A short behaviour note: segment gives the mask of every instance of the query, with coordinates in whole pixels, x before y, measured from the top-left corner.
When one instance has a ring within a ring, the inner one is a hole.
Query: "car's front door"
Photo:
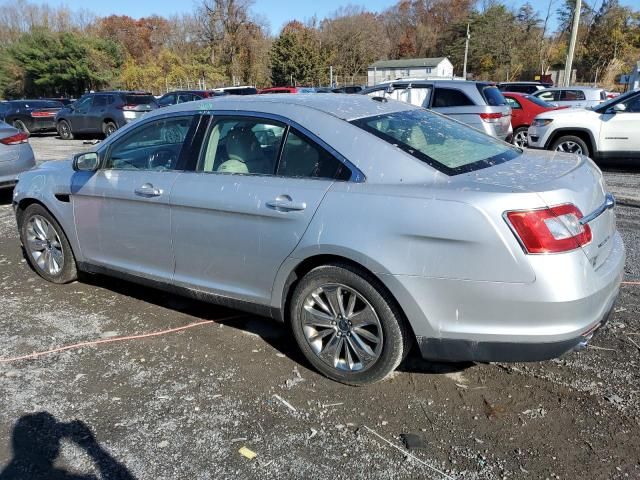
[[[171,227],[176,258],[175,283],[185,286],[239,300],[261,303],[269,302],[274,278],[282,263],[298,244],[325,194],[336,178],[349,178],[352,173],[324,148],[302,134],[277,121],[247,116],[222,117],[215,118],[204,144],[203,152],[195,172],[182,175],[176,181],[172,194]]]
[[[91,107],[86,115],[86,130],[94,132],[102,132],[102,125],[109,99],[109,95],[101,95],[99,94],[94,96]]]
[[[93,100],[93,96],[87,96],[82,98],[73,104],[73,109],[68,117],[71,124],[71,128],[73,132],[86,132],[88,123],[88,114],[91,108]]]
[[[194,115],[180,115],[146,122],[136,127],[107,146],[103,155],[101,168],[92,174],[78,172],[74,178],[72,197],[76,226],[82,256],[86,262],[157,280],[170,280],[173,274],[174,261],[171,240],[170,215],[170,196],[172,187],[181,173],[186,154],[198,117]]]
[[[601,152],[607,154],[618,157],[640,158],[640,93],[620,103],[625,105],[624,111],[614,111],[612,107],[601,115],[601,120],[600,139],[599,143]]]

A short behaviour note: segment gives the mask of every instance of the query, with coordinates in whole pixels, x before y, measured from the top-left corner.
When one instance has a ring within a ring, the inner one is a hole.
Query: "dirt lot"
[[[285,328],[268,320],[101,277],[63,286],[48,284],[31,271],[21,256],[8,193],[0,195],[0,359],[82,342],[167,330],[209,320],[214,321],[164,335],[86,346],[29,360],[0,363],[0,457],[1,479],[53,478],[52,469],[119,479],[326,478],[400,479],[589,478],[640,478],[640,285],[624,285],[611,322],[594,340],[591,348],[553,361],[530,364],[429,364],[413,356],[388,380],[370,387],[354,388],[331,382],[308,368]],[[640,280],[640,208],[618,207],[618,221],[627,249],[626,279]],[[406,452],[399,435],[413,432],[424,439],[424,447]],[[40,159],[61,141],[48,138],[32,140]],[[640,172],[617,172],[629,183],[637,189]],[[244,445],[259,455],[251,461],[237,451]],[[74,141],[74,150],[87,146]],[[64,153],[64,143],[54,155]],[[31,475],[21,470],[28,465]]]

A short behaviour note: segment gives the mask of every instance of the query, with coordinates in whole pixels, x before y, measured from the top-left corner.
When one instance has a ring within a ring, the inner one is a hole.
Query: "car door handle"
[[[146,183],[133,191],[137,195],[145,197],[157,197],[162,195],[162,190],[154,187],[151,183]]]
[[[283,212],[294,211],[301,211],[306,209],[306,202],[294,202],[290,196],[286,195],[280,195],[274,200],[266,202],[267,207],[271,208],[275,210]]]

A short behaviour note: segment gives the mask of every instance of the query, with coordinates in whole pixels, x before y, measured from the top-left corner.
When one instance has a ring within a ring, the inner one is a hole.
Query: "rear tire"
[[[114,122],[108,121],[103,124],[103,133],[105,137],[109,137],[111,135],[116,131],[118,127],[117,126]]]
[[[21,216],[20,229],[20,236],[27,260],[33,269],[44,279],[57,284],[69,283],[77,279],[77,268],[73,252],[64,231],[54,217],[41,204],[33,204],[28,206]]]
[[[291,299],[290,310],[291,327],[301,352],[316,369],[329,378],[348,385],[360,386],[380,381],[396,369],[411,346],[409,332],[402,315],[393,299],[376,278],[364,271],[345,263],[336,263],[314,268],[298,282]]]
[[[17,129],[28,135],[31,133],[28,128],[24,122],[18,119],[17,119],[13,121],[12,126]]]
[[[554,141],[552,145],[551,150],[567,153],[581,154],[589,157],[590,153],[589,148],[585,142],[579,137],[571,135],[566,136],[562,136]]]
[[[74,137],[70,124],[65,120],[60,120],[56,127],[58,133],[61,139],[66,140],[72,140]]]

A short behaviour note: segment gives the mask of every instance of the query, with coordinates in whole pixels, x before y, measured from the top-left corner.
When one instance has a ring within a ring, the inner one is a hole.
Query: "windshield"
[[[522,153],[519,149],[480,132],[470,127],[424,109],[415,109],[359,119],[352,121],[353,124],[371,133],[448,175],[454,175],[489,167],[515,158]]]
[[[125,100],[127,104],[132,105],[144,105],[157,103],[154,97],[150,95],[137,95],[126,95]]]
[[[479,84],[476,86],[489,106],[502,106],[507,105],[506,100],[500,91],[496,86],[492,85],[487,85]]]
[[[556,108],[556,106],[539,98],[532,95],[526,95],[525,98],[531,102],[541,107],[552,109],[550,108]]]

